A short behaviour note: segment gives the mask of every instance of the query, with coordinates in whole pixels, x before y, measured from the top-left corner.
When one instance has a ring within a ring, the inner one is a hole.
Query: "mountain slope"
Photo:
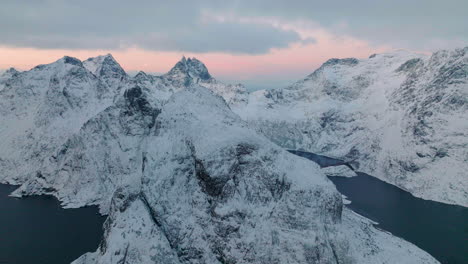
[[[20,72],[13,68],[11,68],[7,70],[0,70],[0,91],[4,89],[3,88],[6,86],[4,84],[10,79],[17,75]]]
[[[468,136],[467,105],[468,91],[468,48],[449,51],[440,51],[429,56],[403,51],[374,55],[367,59],[331,59],[306,78],[284,89],[264,90],[250,94],[248,106],[233,108],[239,115],[257,126],[259,131],[278,144],[286,148],[306,150],[351,161],[361,170],[407,190],[417,196],[427,199],[468,206]]]
[[[110,86],[87,70],[79,60],[71,57],[65,57],[55,62],[47,65],[40,65],[29,71],[15,73],[3,82],[4,87],[0,92],[0,134],[2,138],[0,145],[0,166],[3,172],[0,176],[0,181],[17,184],[36,174],[36,169],[42,164],[43,160],[47,157],[71,135],[79,130],[81,126],[93,116],[112,104],[113,100],[117,93],[114,86]]]
[[[173,95],[162,105],[155,104],[137,87],[129,88],[114,106],[108,108],[91,120],[40,168],[41,177],[32,178],[17,191],[17,195],[50,193],[58,197],[69,207],[97,204],[109,217],[105,225],[105,237],[97,252],[84,255],[74,263],[117,263],[121,261],[132,263],[227,263],[232,262],[255,263],[364,263],[356,260],[377,261],[391,261],[404,255],[402,263],[438,263],[430,256],[408,243],[378,231],[367,222],[345,211],[343,217],[341,196],[315,163],[293,155],[273,144],[252,129],[231,111],[223,99],[202,87],[191,86]],[[351,230],[367,238],[358,241],[350,234]],[[365,247],[373,247],[371,252]]]
[[[108,86],[112,86],[119,87],[129,78],[127,74],[113,57],[111,54],[106,54],[108,55],[99,56],[87,59],[88,60],[83,61],[83,66],[96,76],[105,82]]]
[[[113,104],[115,98],[128,88],[138,86],[153,103],[163,103],[175,92],[179,91],[196,82],[203,86],[210,88],[233,104],[241,102],[246,95],[244,87],[222,84],[210,76],[204,64],[195,59],[183,59],[175,65],[173,69],[163,76],[152,76],[141,72],[131,79],[111,55],[107,54],[86,60],[82,62],[76,58],[66,57],[47,65],[40,65],[29,71],[21,72],[11,69],[0,75],[0,121],[0,134],[2,138],[0,156],[0,167],[4,173],[0,177],[0,181],[19,185],[29,178],[33,178],[37,176],[36,170],[58,147],[67,141],[69,137],[75,133],[92,117]]]

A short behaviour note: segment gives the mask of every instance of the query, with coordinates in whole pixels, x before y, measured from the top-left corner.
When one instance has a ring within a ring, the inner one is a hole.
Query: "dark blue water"
[[[62,209],[57,199],[49,196],[36,196],[19,199],[7,196],[17,187],[0,184],[0,264],[60,264],[69,263],[85,253],[96,250],[103,234],[102,227],[105,217],[99,216],[97,207],[88,207],[76,209]]]
[[[358,176],[353,178],[335,177],[329,177],[340,192],[348,197],[352,203],[347,206],[358,213],[379,223],[377,226],[416,245],[432,255],[442,263],[459,264],[468,264],[468,208],[429,201],[414,197],[409,193],[369,175],[358,172]],[[323,167],[340,165],[344,162],[311,153],[290,151],[295,154],[313,160]]]

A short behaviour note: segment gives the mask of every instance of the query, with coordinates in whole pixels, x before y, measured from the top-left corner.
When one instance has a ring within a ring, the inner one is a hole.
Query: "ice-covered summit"
[[[224,98],[229,105],[233,105],[244,104],[247,99],[247,92],[244,86],[240,84],[236,84],[234,85],[221,82],[211,76],[207,68],[202,62],[195,58],[188,58],[183,57],[169,72],[160,76],[151,75],[140,71],[138,74],[133,77],[132,82],[136,83],[141,86],[144,90],[152,90],[156,92],[161,99],[164,98],[166,99],[175,92],[183,90],[192,85],[196,84],[200,86],[205,87],[211,90]]]
[[[8,82],[6,81],[13,77],[20,73],[19,71],[18,71],[14,68],[10,68],[6,70],[0,70],[0,92],[4,87],[4,83]]]
[[[84,67],[97,76],[101,76],[106,75],[110,73],[121,75],[126,75],[125,71],[123,69],[120,65],[114,58],[111,54],[105,54],[107,55],[103,55],[95,57],[89,58],[83,62]]]
[[[122,67],[120,65],[114,58],[111,54],[106,54],[108,55],[103,55],[87,59],[87,60],[83,61],[83,66],[96,76],[100,78],[109,86],[119,87],[122,86],[122,83],[125,83],[129,77]]]
[[[19,71],[12,67],[4,71],[0,71],[0,74],[3,75],[11,75],[9,76],[19,73]]]
[[[201,80],[206,82],[212,78],[208,71],[207,67],[200,61],[195,58],[190,58],[186,59],[184,55],[180,61],[176,63],[174,67],[164,76],[167,78],[172,80],[177,81],[186,86],[188,86],[192,83],[197,83]]]

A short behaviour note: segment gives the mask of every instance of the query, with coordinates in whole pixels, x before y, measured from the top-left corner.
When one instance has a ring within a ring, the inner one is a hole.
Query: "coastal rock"
[[[345,165],[341,165],[339,166],[332,166],[326,167],[321,169],[324,174],[329,177],[354,177],[358,175],[351,169],[347,166]]]

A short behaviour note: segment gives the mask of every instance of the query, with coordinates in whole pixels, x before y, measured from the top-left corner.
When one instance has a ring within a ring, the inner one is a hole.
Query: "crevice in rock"
[[[130,244],[131,243],[128,243],[125,250],[123,258],[117,263],[120,264],[126,264],[127,262],[128,251]]]
[[[328,236],[327,234],[327,238],[326,240],[329,245],[331,250],[334,257],[335,262],[336,264],[340,264],[339,258],[337,252],[336,252],[334,244],[331,242],[330,241]],[[328,235],[329,233],[329,231],[326,225],[325,224],[324,228],[327,233]]]
[[[222,178],[212,178],[206,170],[204,165],[202,161],[196,157],[196,152],[194,146],[190,143],[188,143],[191,151],[191,155],[194,161],[195,170],[196,176],[203,191],[209,195],[213,197],[220,197],[222,193],[224,186],[228,179]]]
[[[144,173],[147,160],[146,154],[144,151],[142,154],[142,161],[141,172]]]
[[[160,221],[158,219],[157,214],[154,209],[150,205],[146,196],[142,191],[139,195],[139,197],[145,207],[148,211],[150,217],[154,223],[159,229],[167,240],[171,249],[174,250],[177,256],[182,263],[181,258],[184,252],[180,252],[176,244],[166,232]]]

